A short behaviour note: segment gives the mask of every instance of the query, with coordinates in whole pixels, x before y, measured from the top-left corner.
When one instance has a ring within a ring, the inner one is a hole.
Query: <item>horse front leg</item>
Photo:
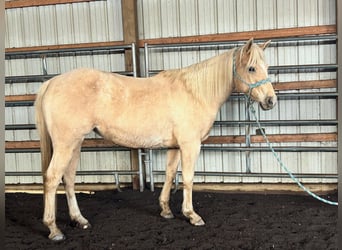
[[[166,177],[159,199],[159,203],[162,210],[160,214],[163,218],[169,219],[174,218],[174,217],[171,210],[169,206],[170,193],[173,181],[175,177],[180,159],[180,152],[177,148],[177,150],[168,150],[167,153],[167,162],[166,173]]]
[[[187,143],[180,146],[181,154],[182,171],[183,185],[183,198],[182,211],[184,216],[190,219],[190,224],[197,226],[201,226],[205,224],[202,218],[195,212],[193,208],[192,197],[192,192],[194,173],[194,167],[200,151],[200,143]]]

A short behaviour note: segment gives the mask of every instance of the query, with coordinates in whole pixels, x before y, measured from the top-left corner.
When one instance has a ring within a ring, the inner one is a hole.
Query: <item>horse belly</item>
[[[161,130],[155,126],[150,126],[146,127],[141,125],[133,126],[121,126],[117,124],[112,127],[107,127],[97,126],[97,129],[103,137],[114,142],[116,144],[127,147],[134,148],[159,148],[175,146],[176,142],[175,138],[172,136],[172,132],[168,129]]]

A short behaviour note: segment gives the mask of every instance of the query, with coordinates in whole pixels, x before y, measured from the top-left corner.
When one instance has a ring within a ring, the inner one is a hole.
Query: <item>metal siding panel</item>
[[[92,37],[91,23],[91,19],[93,12],[92,14],[89,7],[89,3],[85,2],[85,3],[74,4],[70,5],[70,23],[73,27],[72,33],[68,34],[71,37],[68,39],[74,38],[73,41],[75,43],[83,43],[90,42]],[[97,35],[98,33],[96,29],[92,31]]]
[[[299,100],[300,115],[300,119],[320,119],[320,114],[319,116],[320,105],[319,101],[314,99],[307,100]],[[316,154],[310,153],[306,153],[302,152],[299,165],[300,169],[298,170],[302,173],[306,173],[309,172],[316,173],[320,167],[320,161],[321,153]],[[298,64],[318,64],[319,62],[318,48],[315,44],[311,46],[304,46],[298,47]],[[299,73],[299,80],[309,80],[318,79],[318,73]],[[318,127],[300,127],[300,133],[320,133],[320,128]],[[312,142],[310,143],[300,143],[301,146],[320,146],[320,142]],[[311,92],[315,90],[302,90],[299,92]],[[312,182],[316,182],[320,181],[320,179],[311,179]],[[304,19],[306,20],[302,20],[303,23],[307,23],[309,19]]]
[[[5,172],[8,171],[17,171],[17,167],[16,156],[15,154],[10,154],[6,153],[5,156]],[[5,184],[15,184],[20,183],[19,178],[20,177],[14,176],[6,176],[5,179]]]
[[[22,25],[23,22],[22,17],[22,8],[18,8],[14,9],[10,9],[6,10],[6,34],[8,37],[6,47],[19,47],[23,46],[24,36],[24,30],[23,32],[24,27]]]
[[[123,40],[123,30],[122,15],[122,11],[121,0],[113,0],[111,1],[106,1],[107,5],[107,14],[108,30],[108,40],[111,41],[119,41]],[[138,0],[138,4],[139,6],[139,2]]]
[[[50,5],[46,6],[42,6],[38,8],[39,14],[40,25],[41,35],[41,43],[45,45],[52,45],[57,44],[57,31],[56,14],[56,10],[55,5]]]
[[[166,168],[166,150],[153,150],[152,153],[152,158],[153,170],[156,171],[161,171],[165,172]],[[165,177],[161,175],[154,175],[154,181],[157,182],[163,182],[165,181]],[[181,169],[180,165],[179,167],[179,171]]]
[[[99,1],[95,2],[90,2],[88,7],[90,11],[90,41],[95,42],[108,41],[108,26],[107,17],[106,6],[106,2],[102,1]]]
[[[142,0],[143,6],[142,4],[143,19],[144,35],[144,39],[161,37],[161,33],[160,20],[161,20],[160,13],[160,1],[158,0]]]
[[[219,33],[224,33],[235,32],[236,30],[236,15],[237,17],[236,8],[236,1],[234,0],[217,0],[217,20],[218,24],[217,31]]]
[[[65,4],[61,5],[56,5],[56,14],[57,34],[57,43],[60,44],[71,44],[76,43],[74,35],[75,33],[73,20],[73,16],[72,5],[70,4]]]
[[[23,8],[23,13],[24,30],[23,28],[24,36],[24,46],[34,46],[41,45],[40,28],[39,30],[40,25],[38,11],[38,9],[34,7],[30,7],[28,8]]]
[[[115,164],[113,167],[117,170],[123,170],[128,171],[126,170],[131,170],[130,151],[117,151],[116,153],[115,151],[115,156],[114,161],[115,159]],[[120,182],[131,182],[132,180],[131,176],[123,175],[124,176],[120,176]]]
[[[296,27],[298,22],[297,9],[297,0],[277,0],[277,28],[285,28]]]
[[[213,34],[217,33],[217,9],[216,0],[198,0],[198,8],[199,24],[198,23],[199,29],[199,35],[206,34]]]
[[[5,110],[5,124],[13,124],[13,107],[6,107]],[[10,141],[14,140],[14,131],[10,130],[6,130],[5,133],[5,141]]]
[[[319,19],[318,21],[319,25],[325,25],[336,24],[336,0],[318,0],[318,7]]]
[[[177,51],[169,50],[168,49],[164,55],[164,64],[163,69],[173,69],[180,68],[182,67],[181,62],[181,52]]]
[[[317,8],[318,4],[317,5],[317,0],[301,0],[299,1],[297,0],[298,12],[298,26],[300,27],[307,26],[311,26],[318,25],[318,12]]]
[[[255,5],[255,1],[253,0],[240,0],[242,1],[237,1],[237,13],[239,13],[237,16],[237,22],[236,20],[237,26],[237,31],[241,31],[256,30],[256,18]]]
[[[225,172],[242,172],[241,165],[241,154],[236,152],[222,152],[223,170]],[[239,120],[239,101],[235,100],[229,100],[221,107],[220,111],[221,121],[228,121]],[[240,135],[240,127],[230,127],[222,126],[221,130],[222,135]],[[241,182],[241,177],[224,177],[222,180],[230,182]],[[224,144],[221,146],[230,146],[234,147],[235,145]]]
[[[198,35],[199,33],[198,29],[199,19],[197,10],[198,8],[198,4],[196,0],[188,0],[186,1],[179,1],[180,17],[180,35],[183,36]]]
[[[268,0],[257,0],[259,1],[255,1],[256,7],[256,29],[259,30],[275,29],[277,25],[276,22],[277,19],[276,14],[276,1]]]
[[[97,153],[93,152],[82,152],[80,156],[80,162],[78,166],[77,171],[87,171],[96,170],[100,169],[99,163],[97,159]],[[91,183],[95,183],[99,182],[99,177],[95,176],[83,176],[78,175],[76,179],[76,182],[81,183],[85,183],[89,182]]]
[[[180,32],[179,31],[179,10],[178,1],[161,0],[161,4],[160,9],[161,17],[160,21],[161,29],[161,36],[164,37],[174,37],[179,36]]]

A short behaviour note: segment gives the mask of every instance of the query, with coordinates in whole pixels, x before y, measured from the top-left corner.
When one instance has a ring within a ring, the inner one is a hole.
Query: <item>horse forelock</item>
[[[240,62],[247,56],[248,58],[246,67],[254,66],[257,65],[264,64],[264,60],[265,61],[263,49],[262,49],[256,44],[252,44],[247,53],[245,46],[240,49]]]

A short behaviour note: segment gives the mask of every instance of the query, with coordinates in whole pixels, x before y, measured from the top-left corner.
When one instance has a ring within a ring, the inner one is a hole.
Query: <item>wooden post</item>
[[[137,4],[136,0],[121,0],[122,8],[123,30],[124,44],[129,44],[133,43],[137,44],[138,40],[138,27],[137,8]],[[128,50],[125,53],[125,71],[133,71],[132,51]],[[139,170],[138,155],[138,150],[131,150],[131,166],[132,170]],[[136,174],[133,177],[133,189],[138,191],[139,187],[139,178]],[[140,75],[140,70],[139,63],[137,63],[137,75]],[[137,52],[135,56],[136,58],[136,62],[139,62],[138,54]]]

